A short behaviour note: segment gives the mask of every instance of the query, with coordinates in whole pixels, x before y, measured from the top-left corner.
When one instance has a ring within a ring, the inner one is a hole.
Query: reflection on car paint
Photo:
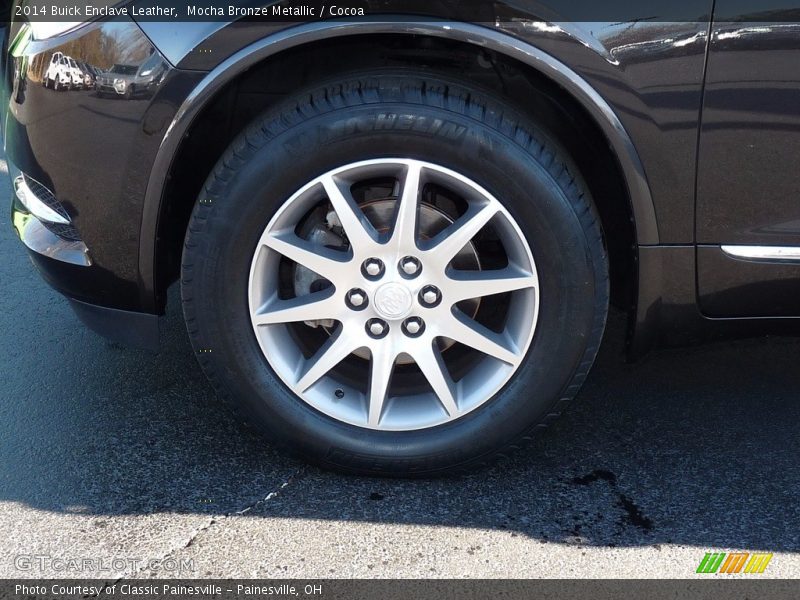
[[[97,98],[120,98],[127,99],[152,97],[168,72],[169,66],[162,56],[143,38],[131,40],[128,32],[114,23],[109,23],[75,40],[67,42],[56,49],[38,54],[29,61],[27,79],[53,91],[82,91],[93,90]]]
[[[171,78],[181,80],[137,26],[129,21],[89,23],[75,34],[58,40],[34,41],[27,27],[16,28],[14,35],[17,40],[8,57],[9,92],[4,132],[9,162],[51,191],[67,212],[75,229],[92,252],[92,260],[91,273],[77,273],[67,267],[54,272],[50,280],[71,297],[87,299],[89,287],[103,304],[128,309],[139,308],[136,250],[138,240],[136,226],[141,216],[141,207],[133,199],[143,196],[145,182],[138,176],[142,166],[153,153],[185,94],[184,90],[170,89]],[[115,65],[131,65],[145,84],[126,100],[125,94],[112,93],[97,97],[96,80]],[[76,80],[66,74],[70,58],[81,75]],[[60,66],[58,91],[53,87],[56,67],[50,68],[53,63]],[[115,218],[98,221],[96,215],[113,211]],[[76,135],[76,128],[85,126],[90,135]],[[102,170],[95,167],[100,161],[106,166]]]
[[[103,97],[110,95],[120,96],[129,99],[142,96],[147,97],[151,96],[167,72],[167,64],[159,54],[154,52],[141,66],[121,64],[115,64],[107,71],[100,74],[97,79],[96,86],[96,96]]]

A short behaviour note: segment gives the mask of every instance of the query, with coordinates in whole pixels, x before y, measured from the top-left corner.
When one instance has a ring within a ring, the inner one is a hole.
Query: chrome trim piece
[[[57,212],[40,199],[29,184],[26,177],[19,169],[9,162],[7,166],[12,180],[15,195],[12,199],[12,223],[20,239],[27,248],[32,251],[52,259],[79,266],[92,266],[88,248],[83,241],[65,239],[55,234],[48,227],[71,225],[70,219]],[[42,184],[31,179],[29,180],[49,192]]]
[[[21,241],[32,251],[52,259],[79,266],[87,267],[92,265],[87,246],[81,241],[69,241],[57,236],[46,228],[36,216],[22,212],[15,206],[13,212],[13,225]]]
[[[67,225],[70,224],[70,220],[64,217],[41,201],[29,185],[24,175],[18,175],[13,182],[16,196],[26,209],[37,219],[51,223]]]
[[[800,246],[757,246],[735,245],[722,245],[721,250],[727,255],[734,258],[755,261],[777,261],[800,262]]]

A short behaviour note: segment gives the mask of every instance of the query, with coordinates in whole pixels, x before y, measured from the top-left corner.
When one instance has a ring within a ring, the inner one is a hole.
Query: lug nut
[[[362,272],[364,276],[370,279],[379,279],[384,274],[385,268],[383,263],[380,259],[374,258],[370,258],[365,261],[362,266]]]
[[[349,308],[353,310],[362,310],[367,307],[368,302],[367,293],[360,289],[356,288],[350,291],[349,291],[346,297],[346,302]]]
[[[422,266],[419,260],[413,257],[405,257],[400,262],[400,268],[402,272],[406,275],[410,277],[415,277],[421,272]]]
[[[362,294],[358,293],[355,293],[350,296],[350,301],[355,307],[359,307],[363,305],[366,300]]]
[[[426,286],[420,291],[419,296],[420,303],[427,308],[432,308],[438,305],[441,301],[441,292],[437,287],[430,285]]]
[[[425,322],[420,318],[416,317],[412,317],[405,320],[402,325],[402,329],[405,334],[410,337],[418,337],[425,331]]]
[[[380,319],[370,319],[366,324],[366,329],[368,334],[372,337],[376,339],[380,339],[386,336],[389,331],[389,327],[387,323]]]

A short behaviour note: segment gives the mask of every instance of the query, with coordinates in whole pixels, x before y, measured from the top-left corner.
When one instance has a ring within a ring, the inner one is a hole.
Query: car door
[[[699,152],[697,197],[698,287],[701,310],[709,317],[779,317],[800,315],[800,120],[800,0],[717,0],[708,58]]]

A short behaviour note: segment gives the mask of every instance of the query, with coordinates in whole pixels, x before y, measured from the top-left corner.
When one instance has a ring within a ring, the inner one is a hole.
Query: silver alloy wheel
[[[411,159],[380,159],[347,165],[316,178],[287,200],[268,224],[255,251],[249,278],[249,304],[252,324],[262,351],[273,370],[294,393],[316,409],[340,421],[369,429],[393,431],[418,430],[450,422],[481,406],[505,385],[520,365],[533,339],[539,308],[539,283],[533,256],[524,235],[508,211],[490,193],[466,177],[441,166]],[[397,181],[394,222],[389,232],[378,231],[360,208],[351,191],[358,182],[383,177]],[[425,185],[435,185],[461,197],[466,207],[448,227],[426,240],[419,235],[418,222]],[[452,261],[490,223],[502,245],[506,266],[492,270],[455,270]],[[344,252],[299,236],[298,227],[315,207],[328,201],[346,237]],[[322,289],[288,299],[281,291],[281,264],[284,260],[314,272],[330,284]],[[502,327],[490,328],[461,311],[466,301],[500,294],[509,294]],[[298,329],[322,321],[335,324],[322,344],[311,352],[298,341]],[[393,387],[393,371],[414,362],[429,385]],[[455,381],[450,356],[454,356],[453,341],[463,345],[473,360]],[[364,362],[359,383],[336,371],[350,355]],[[365,361],[358,356],[369,356],[369,372]]]

